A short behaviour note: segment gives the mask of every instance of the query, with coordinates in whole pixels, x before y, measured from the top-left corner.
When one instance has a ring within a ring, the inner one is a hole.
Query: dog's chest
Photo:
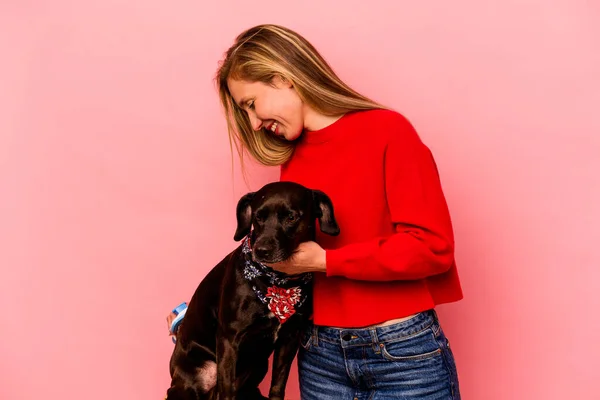
[[[302,311],[307,299],[309,284],[301,281],[288,281],[280,282],[274,281],[268,276],[253,276],[253,272],[246,276],[247,283],[251,288],[254,294],[257,298],[264,306],[268,318],[276,318],[280,324],[284,323],[295,314]]]
[[[280,324],[278,324],[277,329],[293,315],[300,311],[306,302],[309,290],[312,283],[312,274],[307,273],[299,275],[290,276],[276,271],[260,263],[256,262],[252,259],[249,246],[245,243],[243,250],[242,265],[241,265],[243,277],[258,299],[264,304],[267,309],[267,314],[269,318],[276,318]]]

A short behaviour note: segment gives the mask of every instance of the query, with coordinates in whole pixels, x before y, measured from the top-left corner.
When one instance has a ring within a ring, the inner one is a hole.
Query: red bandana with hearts
[[[300,299],[301,291],[300,287],[284,288],[273,286],[268,288],[266,296],[269,300],[268,306],[271,311],[277,317],[281,323],[285,322],[289,317],[293,315],[296,311],[294,306],[297,304]]]

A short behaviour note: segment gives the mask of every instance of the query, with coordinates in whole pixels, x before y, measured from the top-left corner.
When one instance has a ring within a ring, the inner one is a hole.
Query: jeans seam
[[[347,375],[354,385],[356,385],[358,384],[355,379],[354,375],[350,373],[350,371],[348,367],[348,362],[346,354],[346,349],[342,348],[343,357],[344,361],[344,365],[346,372]]]
[[[368,368],[368,363],[369,356],[368,351],[366,347],[364,347],[362,352],[363,364],[364,368],[363,373],[368,388],[371,388],[375,386],[375,383],[373,379],[370,368]]]
[[[455,389],[454,385],[455,383],[455,378],[453,374],[449,364],[447,351],[446,346],[445,339],[442,342],[437,335],[436,337],[432,328],[432,332],[437,343],[441,350],[441,354],[443,358],[445,367],[448,373],[450,382],[450,387],[452,399],[456,399],[455,394]],[[441,327],[438,332],[438,334],[441,330]]]
[[[429,352],[411,356],[396,357],[392,355],[386,350],[382,352],[382,356],[386,359],[393,362],[416,361],[426,360],[437,356],[444,352],[443,350],[438,348],[436,350]]]
[[[438,322],[437,324],[432,324],[432,330],[434,334],[434,337],[437,339],[441,330],[441,326]]]

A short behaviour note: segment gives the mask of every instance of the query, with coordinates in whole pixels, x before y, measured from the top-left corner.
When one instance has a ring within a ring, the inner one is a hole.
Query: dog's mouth
[[[257,254],[260,253],[254,250],[252,252],[252,257],[254,261],[259,262],[265,264],[272,264],[284,261],[288,259],[292,254],[281,250],[277,250],[266,254]]]

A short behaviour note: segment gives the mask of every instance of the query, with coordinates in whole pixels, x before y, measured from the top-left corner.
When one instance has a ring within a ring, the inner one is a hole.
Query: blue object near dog
[[[176,334],[177,330],[183,319],[187,310],[187,303],[183,302],[172,310],[172,311],[176,316],[172,322],[170,328],[170,332],[174,335]],[[173,343],[176,343],[176,339],[173,335],[172,338]]]

